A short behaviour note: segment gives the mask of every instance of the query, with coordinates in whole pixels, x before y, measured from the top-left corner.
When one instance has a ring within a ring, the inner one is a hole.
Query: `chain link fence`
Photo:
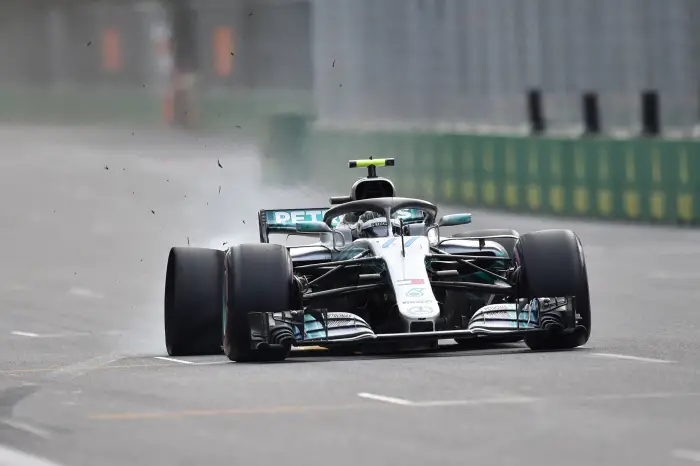
[[[516,133],[528,131],[527,92],[540,90],[549,133],[581,132],[583,93],[597,94],[604,133],[639,134],[642,91],[659,92],[661,124],[667,134],[693,135],[698,121],[699,37],[696,26],[700,4],[694,0],[190,0],[191,45],[196,57],[198,100],[211,121],[235,108],[241,114],[254,113],[265,106],[267,113],[290,112],[315,113],[319,124],[352,127],[380,126]],[[0,17],[0,113],[14,115],[53,103],[64,110],[96,103],[116,113],[147,113],[161,119],[163,102],[172,83],[173,54],[168,44],[174,27],[171,12],[177,0],[32,1],[8,0]]]
[[[424,128],[439,126],[487,131],[519,132],[527,130],[526,92],[533,88],[541,91],[550,132],[579,132],[582,124],[582,93],[598,93],[602,123],[606,132],[639,132],[642,91],[655,89],[660,94],[662,126],[689,135],[698,122],[698,14],[700,3],[694,0],[327,0],[314,2],[314,40],[315,94],[321,123],[339,125],[406,125]]]

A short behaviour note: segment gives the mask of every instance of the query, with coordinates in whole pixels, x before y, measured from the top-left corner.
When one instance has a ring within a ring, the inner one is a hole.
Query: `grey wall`
[[[318,104],[321,118],[328,122],[376,124],[378,119],[427,125],[435,122],[510,130],[519,129],[526,118],[525,93],[528,88],[540,88],[544,93],[546,114],[554,131],[578,130],[581,120],[581,93],[592,90],[600,94],[603,122],[607,129],[637,129],[640,118],[640,92],[648,87],[661,91],[663,125],[688,131],[696,124],[698,108],[698,13],[700,3],[695,0],[317,0],[314,4],[314,54]]]

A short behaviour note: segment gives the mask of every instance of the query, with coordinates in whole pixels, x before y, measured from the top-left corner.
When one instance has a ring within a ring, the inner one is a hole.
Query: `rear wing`
[[[296,225],[298,223],[314,221],[323,221],[323,216],[328,210],[327,206],[322,208],[290,209],[260,210],[258,215],[260,239],[261,243],[269,243],[269,234],[297,234]],[[333,226],[337,225],[341,219],[337,218],[332,221]]]

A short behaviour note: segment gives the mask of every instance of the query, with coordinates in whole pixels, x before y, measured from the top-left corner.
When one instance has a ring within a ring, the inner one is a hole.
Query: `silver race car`
[[[168,259],[165,289],[165,341],[169,355],[224,354],[233,361],[266,361],[286,359],[292,347],[317,346],[340,352],[368,352],[436,348],[439,340],[452,339],[467,347],[486,341],[511,342],[523,340],[531,350],[571,349],[586,343],[592,330],[587,272],[582,246],[576,234],[568,230],[547,230],[520,234],[513,230],[468,230],[443,237],[441,229],[471,224],[471,213],[438,216],[437,206],[425,200],[397,197],[392,181],[376,175],[377,166],[394,166],[394,159],[349,161],[350,168],[367,167],[368,174],[353,184],[350,196],[332,197],[330,208],[260,210],[259,217],[260,243],[238,244],[223,250],[188,247],[172,247]],[[313,236],[317,241],[300,247],[270,244],[271,234]]]

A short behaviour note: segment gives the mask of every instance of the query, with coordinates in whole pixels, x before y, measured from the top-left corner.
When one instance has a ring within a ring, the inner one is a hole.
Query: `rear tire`
[[[577,321],[577,329],[569,331],[526,336],[525,342],[530,349],[539,350],[571,349],[585,344],[589,340],[591,329],[591,313],[587,270],[582,245],[577,235],[569,230],[545,230],[521,235],[515,249],[515,259],[520,268],[518,292],[520,298],[537,298],[575,296],[576,313],[581,316]]]
[[[201,248],[185,247],[187,248],[171,248],[169,255],[166,273],[164,316],[165,336],[167,352],[171,356],[207,355],[222,354],[222,313],[221,309],[223,286],[224,255],[223,251]]]
[[[280,245],[267,243],[263,244],[244,244],[231,247],[226,254],[225,263],[226,284],[224,338],[224,352],[230,360],[240,362],[280,361],[286,359],[290,351],[291,344],[283,346],[263,346],[255,349],[251,331],[251,321],[248,314],[255,312],[278,312],[287,311],[292,308],[294,284],[291,259],[286,248]]]
[[[462,232],[452,235],[453,238],[474,238],[494,236],[504,235],[519,236],[517,231],[509,229],[488,229],[484,230]],[[509,257],[513,257],[513,252],[518,239],[512,238],[492,238],[488,241],[493,241],[504,247],[509,255]]]

